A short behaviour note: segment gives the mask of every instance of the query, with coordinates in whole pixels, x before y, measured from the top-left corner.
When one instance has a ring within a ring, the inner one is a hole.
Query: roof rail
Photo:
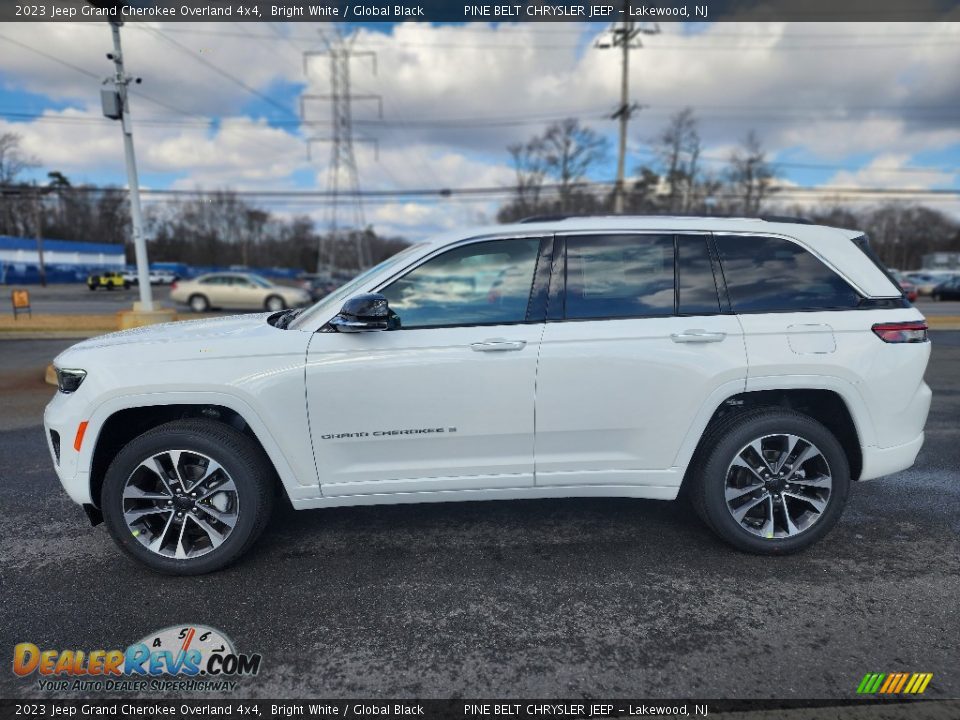
[[[813,220],[797,216],[764,215],[762,216],[758,216],[759,219],[768,222],[787,223],[811,225],[816,224]]]
[[[541,215],[529,216],[516,221],[521,224],[544,222],[554,222],[569,219],[572,217],[590,217],[586,215],[580,216],[574,216],[562,214],[547,214]]]
[[[768,222],[802,224],[811,225],[816,224],[813,220],[797,216],[775,215],[768,215],[752,216],[721,214],[703,215],[684,215],[670,214],[658,215],[654,214],[632,215],[627,214],[619,215],[611,213],[597,213],[593,214],[548,214],[531,216],[520,219],[518,223],[522,224],[544,222],[556,222],[565,220],[595,217],[618,218],[653,218],[664,217],[687,218],[706,218],[747,219],[758,220]]]

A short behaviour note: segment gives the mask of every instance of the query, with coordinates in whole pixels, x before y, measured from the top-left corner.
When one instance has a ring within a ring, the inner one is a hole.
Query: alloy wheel
[[[125,522],[132,535],[147,549],[163,557],[178,559],[196,558],[215,550],[227,540],[236,525],[239,515],[239,498],[236,485],[225,469],[213,459],[199,452],[188,450],[167,450],[153,455],[139,464],[125,482],[122,497],[122,509]]]
[[[813,443],[802,437],[790,434],[772,434],[755,439],[740,450],[728,467],[724,489],[727,508],[737,523],[749,533],[767,539],[794,537],[807,531],[822,517],[830,501],[832,489],[832,475],[825,457]]]

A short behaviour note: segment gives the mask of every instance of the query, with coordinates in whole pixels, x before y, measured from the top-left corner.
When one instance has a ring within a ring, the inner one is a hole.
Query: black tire
[[[124,290],[129,290],[131,286],[131,283],[125,281],[123,285]]]
[[[166,423],[137,437],[123,448],[108,468],[102,489],[101,506],[106,525],[115,542],[131,557],[160,573],[178,575],[196,575],[216,571],[235,561],[255,542],[265,527],[272,512],[274,498],[272,478],[274,472],[263,452],[249,437],[222,423],[200,419],[186,419]],[[220,546],[196,558],[180,559],[165,557],[150,550],[134,537],[123,516],[123,492],[125,483],[140,463],[157,453],[176,448],[203,453],[222,465],[236,486],[239,503],[236,525]]]
[[[210,308],[210,303],[206,296],[199,294],[194,294],[189,297],[188,304],[193,312],[207,312]]]
[[[283,298],[278,295],[269,295],[264,302],[264,308],[268,311],[275,312],[286,309],[286,304]]]
[[[97,289],[96,285],[88,284],[88,288],[90,291],[94,291]]]
[[[843,448],[833,434],[819,422],[802,413],[780,408],[761,408],[738,412],[724,418],[708,428],[692,463],[686,489],[697,513],[709,528],[725,541],[746,552],[768,555],[788,554],[805,549],[825,536],[839,519],[848,496],[850,487],[849,463]],[[783,433],[797,435],[813,443],[820,451],[829,466],[832,484],[826,507],[816,521],[796,535],[788,537],[761,537],[745,529],[733,516],[725,498],[728,468],[743,448],[757,438]]]

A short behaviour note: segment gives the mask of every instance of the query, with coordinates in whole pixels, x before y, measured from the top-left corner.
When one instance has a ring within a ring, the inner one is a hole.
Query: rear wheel
[[[790,410],[766,408],[738,413],[717,423],[705,436],[701,445],[703,449],[691,470],[691,496],[697,512],[710,528],[724,540],[745,551],[761,554],[785,554],[802,550],[826,535],[839,518],[848,496],[850,481],[848,460],[840,444],[829,430],[811,417]]]
[[[286,309],[285,303],[282,297],[276,295],[272,295],[265,299],[265,308],[269,311],[274,312]]]
[[[188,303],[193,312],[204,312],[210,309],[210,305],[208,300],[204,295],[198,294],[190,296]]]
[[[272,511],[272,470],[262,452],[250,438],[228,426],[207,420],[182,420],[164,424],[134,439],[120,451],[106,473],[100,505],[109,531],[118,545],[132,557],[157,571],[171,574],[192,575],[215,571],[234,561],[259,537]]]

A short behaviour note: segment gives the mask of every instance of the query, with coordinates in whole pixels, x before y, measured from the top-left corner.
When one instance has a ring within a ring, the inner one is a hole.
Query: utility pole
[[[111,119],[120,119],[123,133],[126,168],[129,190],[132,226],[140,301],[138,310],[150,312],[154,309],[150,282],[146,243],[144,236],[138,177],[132,132],[128,88],[130,82],[141,83],[140,79],[126,75],[123,60],[120,35],[120,27],[123,23],[118,20],[110,20],[114,51],[107,54],[107,58],[113,61],[115,68],[114,77],[105,79],[104,86],[113,83],[114,90],[102,89],[101,94],[104,115]]]
[[[655,23],[652,29],[639,27],[634,21],[629,20],[631,0],[624,0],[624,18],[619,27],[611,28],[612,42],[598,42],[596,46],[600,49],[608,49],[612,47],[619,47],[621,51],[621,83],[620,104],[611,117],[619,120],[619,136],[616,180],[614,190],[614,213],[622,214],[624,210],[625,190],[624,183],[628,122],[633,113],[640,109],[639,105],[629,102],[629,50],[642,47],[639,36],[643,34],[651,35],[660,33],[659,25]]]
[[[42,287],[46,287],[47,282],[43,243],[43,217],[42,196],[39,190],[35,196],[33,205],[34,217],[34,227],[38,256],[38,270],[40,283]]]
[[[349,241],[354,233],[357,264],[362,269],[369,264],[364,238],[365,226],[363,206],[359,191],[359,178],[353,146],[354,141],[373,142],[376,153],[378,149],[376,139],[353,136],[351,103],[356,100],[375,100],[378,105],[378,115],[382,118],[382,98],[377,94],[351,94],[350,64],[353,57],[367,56],[371,58],[373,72],[376,76],[376,54],[371,51],[358,52],[353,49],[356,33],[347,36],[338,28],[334,35],[321,34],[328,49],[324,51],[311,51],[303,54],[304,73],[309,75],[309,61],[311,57],[323,56],[329,58],[330,94],[305,94],[301,96],[301,117],[307,121],[305,102],[315,100],[331,102],[331,137],[308,137],[307,142],[308,158],[312,159],[311,146],[317,142],[329,142],[331,146],[328,170],[327,189],[332,196],[328,212],[328,252],[324,253],[324,237],[319,238],[317,256],[317,272],[321,272],[325,266],[332,269],[336,262],[337,248],[343,239]],[[341,190],[346,195],[345,208],[341,206]]]

